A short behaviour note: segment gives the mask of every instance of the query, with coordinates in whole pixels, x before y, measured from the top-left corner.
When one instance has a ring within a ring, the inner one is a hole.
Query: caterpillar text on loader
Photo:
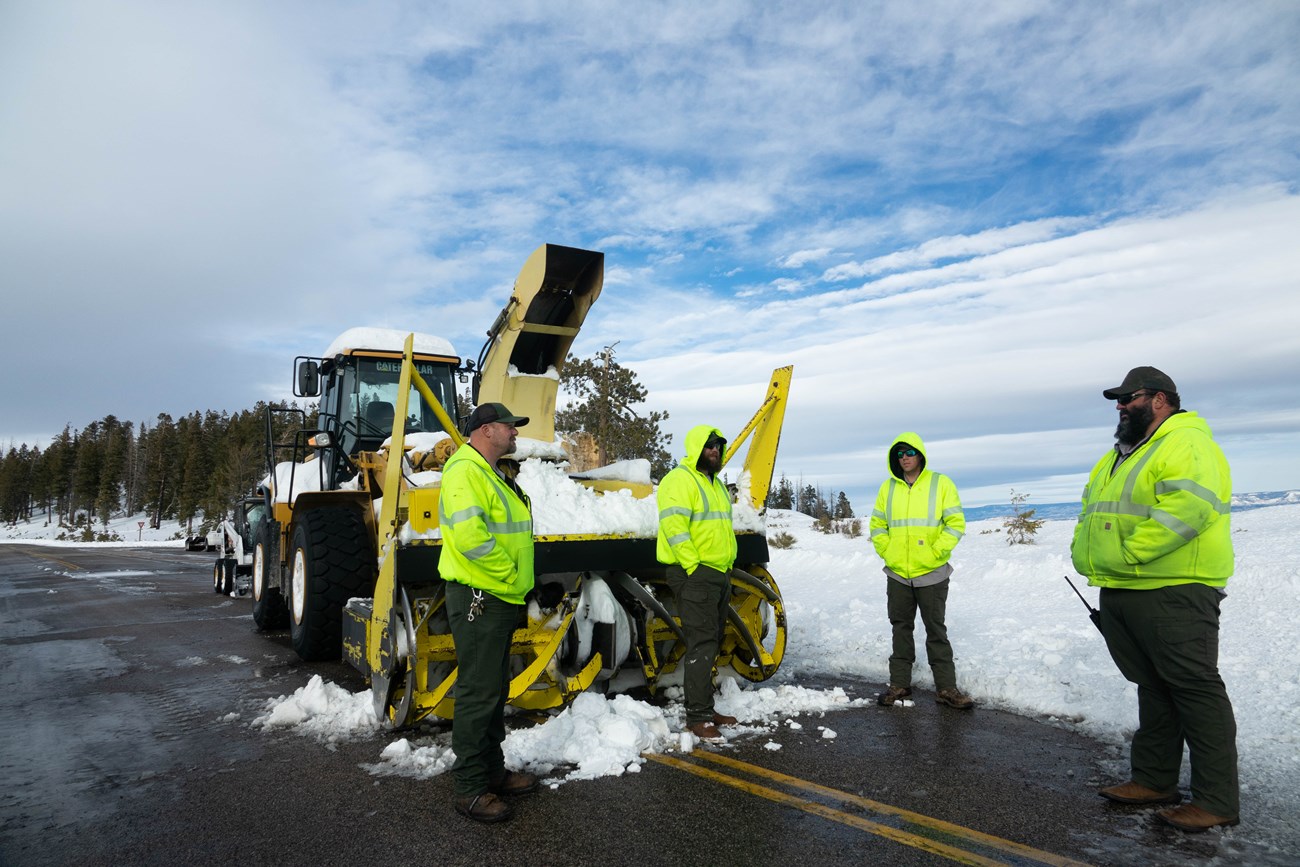
[[[259,626],[273,629],[288,612],[294,648],[307,659],[342,653],[370,681],[376,714],[398,728],[454,713],[455,656],[437,564],[441,548],[438,509],[440,466],[463,441],[454,421],[453,374],[474,370],[475,403],[500,401],[531,421],[519,430],[519,449],[502,471],[513,472],[533,500],[536,585],[527,603],[527,622],[513,635],[510,703],[537,711],[563,706],[583,690],[654,689],[676,670],[684,647],[664,566],[655,560],[657,513],[647,461],[634,461],[571,476],[553,426],[560,368],[603,282],[603,253],[545,244],[528,257],[475,365],[461,366],[453,351],[431,352],[430,338],[411,333],[396,350],[392,343],[363,349],[339,344],[323,360],[298,359],[299,394],[311,396],[313,382],[322,381],[320,429],[295,433],[292,460],[277,464],[270,446],[273,519],[258,535],[254,614]],[[735,509],[739,555],[732,573],[732,603],[717,665],[754,682],[773,676],[785,654],[786,624],[782,597],[770,573],[761,510],[770,486],[792,369],[774,371],[758,413],[731,443],[724,464],[749,440]],[[393,405],[391,429],[364,438],[361,422],[367,406],[381,399]]]

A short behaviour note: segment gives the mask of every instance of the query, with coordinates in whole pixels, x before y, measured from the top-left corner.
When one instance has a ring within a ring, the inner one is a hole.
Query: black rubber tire
[[[289,617],[288,607],[279,588],[270,586],[270,571],[279,567],[273,560],[273,548],[271,544],[272,529],[267,521],[261,521],[254,530],[254,557],[252,590],[253,600],[252,613],[255,624],[259,631],[273,631],[282,629],[287,625]]]
[[[291,643],[300,657],[308,661],[338,659],[342,653],[341,612],[349,598],[372,594],[376,578],[376,554],[360,511],[345,507],[311,509],[301,516],[294,529],[289,561],[290,576],[289,603]]]
[[[214,564],[213,573],[213,587],[214,593],[220,594],[222,591],[223,565],[223,560],[217,559]]]
[[[221,591],[224,595],[228,596],[234,591],[234,586],[235,560],[232,558],[225,558],[220,561],[222,572],[222,582]]]

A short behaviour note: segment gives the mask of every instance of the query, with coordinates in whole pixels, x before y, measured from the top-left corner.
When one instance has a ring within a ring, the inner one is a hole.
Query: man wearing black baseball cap
[[[1120,386],[1103,390],[1103,397],[1115,401],[1119,415],[1115,445],[1095,464],[1083,493],[1083,507],[1071,548],[1074,567],[1100,591],[1100,627],[1119,672],[1138,687],[1139,723],[1131,742],[1131,780],[1101,789],[1099,794],[1115,803],[1133,805],[1173,804],[1157,813],[1162,821],[1188,832],[1239,824],[1239,793],[1234,711],[1217,667],[1220,606],[1234,564],[1230,525],[1231,480],[1228,464],[1208,425],[1196,413],[1183,411],[1174,381],[1156,367],[1144,366],[1131,369]],[[1177,784],[1185,744],[1190,753],[1192,801],[1184,804]]]
[[[525,426],[529,423],[529,418],[513,415],[502,403],[488,403],[477,406],[470,416],[466,428],[466,434],[470,434],[484,425],[495,423],[499,423],[517,428]],[[513,448],[502,454],[509,454],[513,452]]]
[[[439,518],[443,544],[438,569],[446,584],[446,607],[457,660],[456,704],[451,741],[457,759],[452,768],[457,812],[476,821],[493,823],[510,819],[514,809],[501,798],[535,791],[539,784],[536,775],[505,769],[502,745],[505,735],[504,710],[510,683],[510,649],[513,633],[523,622],[525,596],[534,585],[532,524],[529,499],[517,483],[497,469],[498,461],[515,450],[518,425],[526,425],[529,419],[513,415],[502,403],[486,403],[474,409],[467,424],[468,439],[444,465],[439,502]]]

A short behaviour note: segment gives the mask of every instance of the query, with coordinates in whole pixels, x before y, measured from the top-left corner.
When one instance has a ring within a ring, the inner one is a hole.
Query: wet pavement
[[[211,556],[170,549],[61,548],[5,544],[0,551],[0,865],[18,865],[439,863],[458,864],[821,864],[1078,863],[1129,865],[1295,864],[1296,857],[1255,846],[1241,830],[1190,837],[1157,825],[1150,809],[1113,807],[1094,793],[1127,770],[1120,752],[1047,723],[985,709],[963,712],[940,707],[924,692],[910,709],[870,707],[795,719],[803,726],[737,738],[709,756],[670,756],[622,777],[568,783],[518,801],[516,819],[504,826],[476,826],[450,811],[451,781],[374,776],[366,770],[393,734],[328,747],[290,733],[267,733],[249,726],[270,698],[291,693],[316,674],[355,691],[366,685],[345,663],[301,663],[289,648],[287,634],[256,634],[248,602],[211,593]],[[815,686],[841,685],[851,696],[872,696],[881,686],[828,676]],[[819,725],[834,729],[836,738],[822,738]]]

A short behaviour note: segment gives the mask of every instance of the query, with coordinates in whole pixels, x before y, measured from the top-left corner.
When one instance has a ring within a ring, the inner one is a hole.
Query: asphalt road
[[[170,549],[63,548],[5,544],[0,555],[0,866],[34,865],[565,864],[657,865],[1070,864],[1160,865],[1273,863],[1243,842],[1214,833],[1193,838],[1156,824],[1151,810],[1113,807],[1094,794],[1127,768],[1117,751],[1043,722],[985,709],[963,712],[938,707],[922,693],[914,709],[861,708],[803,720],[804,728],[742,738],[716,750],[651,758],[637,774],[567,784],[519,800],[515,820],[503,826],[479,826],[452,813],[450,781],[373,776],[361,766],[375,761],[390,734],[329,748],[291,733],[269,734],[249,726],[269,698],[291,693],[317,674],[355,691],[367,686],[345,663],[301,663],[288,646],[288,635],[256,633],[248,602],[211,593],[211,556]],[[854,695],[873,695],[881,685],[826,678]],[[839,737],[822,740],[816,726],[831,726]]]

